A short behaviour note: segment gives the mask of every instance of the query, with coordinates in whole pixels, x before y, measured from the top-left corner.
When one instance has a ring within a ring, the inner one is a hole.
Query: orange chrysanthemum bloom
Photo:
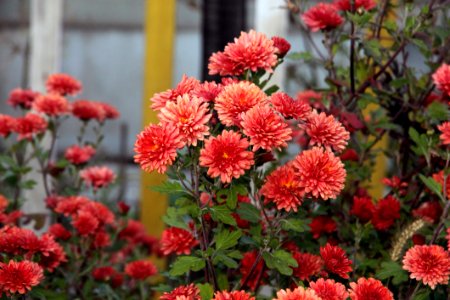
[[[346,300],[349,296],[344,285],[335,281],[331,279],[326,279],[321,278],[314,282],[310,282],[309,287],[315,291],[317,295],[323,300]]]
[[[75,95],[81,92],[82,86],[80,82],[71,76],[64,74],[61,73],[57,74],[53,74],[49,76],[46,82],[46,88],[48,93],[55,93],[61,95]]]
[[[156,267],[151,261],[147,260],[138,260],[128,263],[125,267],[125,273],[132,278],[140,280],[143,280],[147,278],[156,274],[157,274],[157,269]]]
[[[114,181],[116,177],[115,173],[107,166],[94,166],[84,169],[80,173],[80,178],[84,181],[86,185],[91,186],[96,190],[97,189],[106,187]]]
[[[287,141],[292,140],[292,130],[282,117],[277,114],[268,104],[261,104],[252,108],[242,115],[242,120],[241,124],[244,134],[250,138],[250,144],[253,145],[253,151],[256,151],[261,148],[270,151],[275,148],[279,150],[283,147],[287,147]]]
[[[165,172],[168,166],[172,165],[177,155],[177,149],[182,148],[185,144],[182,140],[178,130],[174,125],[165,123],[166,124],[156,125],[152,124],[146,127],[138,136],[134,146],[135,156],[134,155],[135,162],[139,163],[142,169],[149,172],[156,170],[161,174]]]
[[[271,95],[269,99],[270,103],[272,104],[276,111],[280,113],[286,118],[293,118],[299,120],[304,120],[309,115],[311,111],[311,107],[308,102],[304,101],[295,100],[287,94],[282,92],[278,92]]]
[[[444,63],[444,64],[439,67],[432,76],[435,85],[442,91],[446,94],[450,96],[450,65]]]
[[[315,147],[309,150],[305,150],[296,157],[293,163],[301,187],[303,187],[306,193],[310,193],[313,197],[318,198],[320,197],[324,200],[337,197],[343,188],[346,176],[346,172],[340,159],[331,152],[325,150],[318,147]]]
[[[161,243],[161,250],[165,256],[173,253],[179,255],[184,254],[189,255],[192,249],[200,243],[196,240],[194,236],[188,231],[180,228],[175,227],[171,227],[163,231],[160,243]]]
[[[182,79],[174,89],[169,89],[165,91],[158,93],[154,94],[154,96],[150,99],[152,103],[151,108],[154,110],[160,110],[165,107],[167,102],[174,102],[177,100],[178,96],[182,96],[186,94],[190,94],[201,84],[196,78],[183,75]]]
[[[304,253],[297,251],[293,252],[293,257],[297,262],[298,266],[293,269],[293,275],[301,280],[308,280],[312,276],[317,275],[321,271],[323,266],[323,262],[320,256],[308,253]]]
[[[447,121],[438,126],[438,128],[441,132],[440,137],[440,139],[443,145],[449,145],[450,143],[450,122]]]
[[[204,141],[205,136],[209,135],[209,128],[207,124],[211,117],[209,113],[208,103],[196,97],[191,97],[185,93],[183,96],[179,96],[175,102],[168,102],[164,108],[163,107],[158,115],[161,122],[169,123],[175,126],[179,131],[182,137],[186,142],[189,147],[191,145],[196,146],[198,141]]]
[[[246,150],[249,146],[249,142],[238,133],[233,131],[224,130],[220,136],[212,137],[205,141],[204,149],[201,150],[200,155],[200,166],[208,168],[208,175],[211,177],[220,177],[220,180],[225,183],[230,183],[233,177],[238,178],[255,163],[253,159],[254,155],[253,152]]]
[[[276,296],[278,297],[273,299],[274,300],[322,300],[315,292],[314,290],[310,289],[306,289],[300,286],[291,291],[290,289],[282,290],[278,291]]]
[[[217,96],[214,107],[218,114],[220,121],[227,126],[239,126],[241,122],[241,115],[260,103],[266,102],[267,95],[258,87],[254,84],[246,81],[241,81],[241,82],[230,84],[224,87],[221,93]]]
[[[35,113],[30,112],[23,117],[17,118],[15,122],[14,129],[15,132],[18,133],[18,140],[25,139],[31,139],[34,134],[44,133],[47,128],[48,123],[43,117]]]
[[[255,297],[253,297],[249,294],[244,291],[240,290],[242,291],[230,291],[232,292],[224,291],[215,292],[213,300],[255,300]]]
[[[447,285],[449,280],[450,272],[450,255],[443,247],[436,245],[416,245],[407,251],[403,259],[403,269],[404,269],[411,273],[410,278],[422,281],[424,285],[429,285],[433,290],[439,284]]]
[[[358,283],[352,282],[350,284],[351,289],[349,290],[350,298],[353,300],[366,300],[370,299],[385,300],[394,300],[392,293],[390,292],[388,288],[384,287],[380,281],[373,278],[359,278],[357,282]]]
[[[298,208],[302,203],[304,192],[296,178],[295,171],[291,163],[278,168],[267,177],[263,186],[262,185],[261,192],[265,198],[265,203],[274,202],[278,210],[284,209],[288,212],[292,210],[296,213]]]
[[[320,248],[320,254],[324,262],[325,269],[329,272],[336,274],[344,279],[348,279],[349,277],[348,273],[352,271],[352,262],[348,258],[344,250],[338,246],[334,246],[328,243],[327,245]]]
[[[188,284],[190,285],[183,285],[176,288],[170,292],[166,292],[158,299],[163,300],[201,300],[200,294],[200,290],[193,284]]]
[[[338,13],[337,8],[333,4],[325,3],[320,2],[316,5],[312,7],[301,16],[305,24],[314,32],[321,30],[328,30],[333,29],[337,27],[342,24],[344,20]]]
[[[37,285],[44,279],[43,270],[37,263],[30,261],[26,260],[19,262],[11,260],[7,263],[0,263],[0,292],[4,292],[8,295],[15,294],[15,293],[24,294],[31,290],[33,286]]]
[[[259,70],[264,70],[268,72],[273,72],[273,68],[278,62],[276,54],[275,53],[279,50],[274,47],[274,42],[266,37],[263,33],[261,33],[251,30],[247,33],[242,31],[240,37],[235,39],[233,43],[228,43],[223,52],[219,52],[213,53],[209,60],[208,68],[210,75],[218,74],[222,76],[232,75],[237,76],[243,74],[247,69],[256,72]]]
[[[315,111],[314,111],[308,115],[307,121],[305,125],[305,130],[307,134],[311,138],[310,143],[312,145],[320,145],[324,146],[328,150],[334,149],[332,150],[339,152],[344,150],[350,137],[349,133],[340,122],[336,120],[332,115],[327,115],[323,112],[319,114]]]
[[[33,103],[33,109],[37,111],[45,114],[51,116],[58,116],[66,114],[70,111],[69,103],[66,98],[58,94],[50,94],[46,95],[39,95]]]

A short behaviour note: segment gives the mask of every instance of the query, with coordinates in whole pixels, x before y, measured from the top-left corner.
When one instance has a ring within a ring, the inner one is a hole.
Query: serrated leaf
[[[242,234],[243,233],[239,230],[231,231],[225,229],[215,235],[216,244],[215,242],[216,250],[223,250],[228,249],[236,245],[238,241]]]
[[[237,212],[239,215],[239,217],[250,222],[255,223],[259,222],[260,218],[260,210],[253,205],[249,203],[240,203],[239,208],[238,206]]]
[[[200,291],[200,298],[203,300],[208,300],[212,299],[214,292],[214,290],[212,286],[208,283],[200,284],[202,283],[197,283],[196,285],[197,287]]]
[[[161,193],[171,194],[184,193],[185,191],[181,184],[179,182],[175,181],[166,181],[160,185],[156,186],[152,186],[151,189],[154,191]]]
[[[427,108],[427,112],[430,118],[436,123],[440,123],[440,122],[449,120],[450,114],[448,108],[446,104],[435,101],[436,102],[431,103]]]
[[[217,253],[214,257],[213,262],[215,265],[219,263],[222,263],[229,268],[234,269],[238,267],[239,266],[237,262],[233,259],[232,258],[227,256],[226,254],[221,252],[222,253]]]
[[[288,276],[292,275],[293,271],[291,267],[297,267],[298,265],[297,261],[295,260],[289,252],[282,250],[277,250],[272,253],[268,252],[264,252],[262,255],[267,267],[271,269],[275,269],[281,274]]]
[[[183,216],[184,215],[180,214],[180,211],[173,207],[169,207],[166,213],[162,218],[165,223],[170,226],[185,229],[189,229],[186,223],[183,218]]]
[[[231,214],[232,213],[230,209],[224,205],[218,205],[209,208],[212,217],[215,221],[219,221],[229,225],[236,226],[237,226],[236,221]]]
[[[381,280],[387,279],[391,277],[393,277],[393,283],[397,285],[408,280],[408,275],[405,270],[403,270],[400,264],[396,262],[392,261],[388,261],[390,262],[385,262],[381,263],[381,267],[380,271],[377,272],[376,277],[380,279]]]
[[[287,231],[304,232],[309,230],[309,226],[308,223],[310,222],[305,222],[305,220],[299,219],[289,218],[291,219],[283,219],[281,222],[282,229]]]
[[[177,258],[177,260],[173,263],[170,271],[170,275],[175,276],[183,275],[189,271],[198,271],[204,268],[205,268],[205,261],[201,258],[196,257],[192,256],[182,256]]]

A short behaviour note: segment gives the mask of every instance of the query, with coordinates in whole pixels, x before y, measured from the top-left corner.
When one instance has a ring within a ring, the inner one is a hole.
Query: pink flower
[[[168,255],[173,253],[178,255],[185,254],[189,255],[192,249],[200,243],[195,239],[195,237],[188,231],[180,228],[174,227],[170,227],[172,228],[165,229],[162,234],[161,241],[161,249],[164,255]]]
[[[293,118],[299,120],[304,120],[311,112],[311,108],[307,101],[303,101],[295,100],[285,93],[282,92],[278,92],[271,95],[269,99],[270,103],[274,106],[275,110],[282,114],[286,118]]]
[[[314,282],[310,282],[309,285],[311,289],[315,291],[317,295],[323,300],[346,300],[349,296],[344,285],[335,281],[331,279],[325,279],[321,278]]]
[[[322,300],[315,292],[314,290],[310,289],[306,289],[300,286],[291,291],[290,289],[282,290],[278,291],[276,296],[278,297],[273,299],[274,300]]]
[[[449,145],[450,143],[450,122],[447,121],[438,126],[438,128],[441,132],[440,139],[443,145]]]
[[[7,101],[9,105],[15,107],[19,106],[24,109],[30,109],[32,105],[39,93],[35,92],[31,90],[26,90],[17,88],[17,89],[12,90]]]
[[[392,293],[385,287],[384,287],[380,281],[373,278],[359,278],[357,282],[358,283],[352,282],[350,284],[351,289],[349,290],[350,298],[353,300],[366,300],[370,299],[385,300],[394,300]]]
[[[75,95],[81,92],[82,86],[80,82],[74,78],[69,75],[60,73],[58,74],[53,74],[48,77],[46,84],[47,92],[50,93],[55,93],[61,95]]]
[[[448,65],[444,63],[438,68],[432,76],[434,83],[439,89],[445,93],[445,94],[450,96],[450,65]]]
[[[70,111],[69,103],[66,98],[57,94],[50,94],[46,95],[41,95],[37,97],[33,103],[33,109],[37,111],[45,114],[49,116],[58,116],[66,114]]]
[[[183,75],[182,79],[174,89],[170,89],[156,94],[151,98],[152,105],[151,106],[152,109],[157,111],[162,109],[169,102],[176,102],[177,98],[186,94],[191,95],[194,91],[201,84],[196,78]]]
[[[331,4],[321,2],[312,7],[301,16],[305,24],[314,32],[321,30],[328,30],[333,29],[337,27],[343,23],[343,18],[339,15],[337,10],[335,6]]]
[[[114,181],[116,176],[113,171],[109,168],[105,166],[99,167],[101,166],[95,166],[84,169],[80,173],[80,177],[88,186],[92,186],[95,190],[99,188],[102,188],[107,186]]]
[[[276,49],[276,54],[280,57],[284,57],[290,49],[291,48],[291,44],[285,39],[281,37],[277,36],[275,36],[270,39],[274,42],[274,46]]]
[[[106,113],[101,104],[93,101],[87,100],[76,100],[72,105],[72,114],[76,117],[83,121],[96,120],[99,122],[103,122],[106,117]]]
[[[33,135],[43,133],[46,131],[48,123],[44,118],[37,114],[29,112],[25,116],[16,119],[14,131],[19,134],[18,138],[19,140],[24,139],[32,139]]]
[[[96,152],[96,151],[93,147],[89,145],[83,146],[81,147],[77,145],[73,145],[73,146],[68,147],[65,152],[65,158],[70,162],[75,165],[79,165],[82,164],[87,163]]]

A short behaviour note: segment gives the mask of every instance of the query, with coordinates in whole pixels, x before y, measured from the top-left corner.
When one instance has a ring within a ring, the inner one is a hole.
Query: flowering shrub
[[[281,37],[269,38],[255,31],[244,32],[223,50],[211,55],[208,72],[222,76],[221,82],[203,82],[185,75],[175,88],[153,95],[150,107],[158,112],[159,124],[150,124],[138,135],[135,145],[135,160],[146,172],[167,173],[168,180],[154,190],[171,195],[171,204],[163,219],[168,226],[161,238],[162,253],[169,257],[168,283],[158,287],[163,293],[160,299],[391,299],[446,299],[450,274],[449,233],[449,126],[450,67],[444,63],[448,50],[448,30],[438,30],[437,20],[445,10],[443,4],[432,1],[419,10],[408,4],[397,24],[388,18],[389,2],[337,0],[333,3],[321,3],[301,9],[290,1],[288,7],[297,14],[297,23],[305,29],[308,37],[315,31],[323,37],[324,48],[313,45],[313,53],[287,53],[291,45]],[[326,88],[300,92],[294,98],[270,85],[271,75],[286,58],[322,65],[326,72]],[[382,152],[390,163],[383,182],[374,182],[373,172],[384,165],[375,162]],[[409,49],[416,49],[427,68],[417,72],[408,54]],[[383,194],[375,199],[371,186],[384,184]],[[381,46],[387,36],[392,40],[390,46]],[[379,142],[390,137],[383,149]]]
[[[132,219],[127,205],[123,202],[115,203],[103,201],[105,193],[116,177],[110,167],[92,165],[93,159],[103,139],[101,129],[107,120],[118,118],[119,112],[113,107],[104,103],[87,100],[68,101],[68,96],[78,94],[82,87],[80,82],[65,74],[54,74],[49,77],[46,84],[47,94],[41,94],[28,90],[16,89],[11,92],[8,103],[20,111],[21,116],[17,117],[0,114],[0,145],[5,148],[0,157],[0,279],[0,294],[2,298],[45,299],[66,299],[105,299],[146,298],[150,292],[146,279],[157,274],[156,266],[145,258],[152,253],[159,254],[158,240],[146,233],[143,224]],[[26,199],[23,190],[33,190],[37,183],[29,174],[33,168],[32,160],[38,161],[38,176],[42,176],[41,182],[46,193],[46,203],[49,210],[49,215],[28,215],[20,210],[24,200],[41,201],[45,199]],[[71,117],[80,119],[80,131],[75,144],[67,148],[59,158],[55,151],[55,147],[62,123]],[[23,228],[32,218],[37,222],[51,223],[45,233],[39,235],[29,229]],[[92,129],[96,137],[91,141],[85,136]],[[45,142],[45,137],[49,137],[49,142]]]

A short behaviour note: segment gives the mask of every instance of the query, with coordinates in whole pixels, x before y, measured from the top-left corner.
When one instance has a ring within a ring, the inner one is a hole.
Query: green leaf
[[[281,222],[282,229],[287,231],[304,232],[309,230],[309,220],[305,220],[299,219],[289,218],[291,219],[283,219]]]
[[[253,205],[249,203],[240,203],[239,208],[238,206],[237,212],[242,219],[255,223],[259,222],[260,220],[261,215],[260,214],[260,210]]]
[[[431,291],[428,289],[421,289],[415,294],[414,299],[415,300],[426,300],[431,299],[430,296]]]
[[[288,276],[292,275],[293,271],[291,267],[297,267],[298,265],[297,261],[295,260],[289,252],[282,250],[277,250],[272,253],[268,252],[264,252],[262,255],[267,267],[271,269],[276,269],[280,273]]]
[[[238,267],[239,266],[237,262],[233,259],[226,255],[225,253],[221,252],[219,253],[217,253],[214,257],[213,262],[216,266],[218,263],[222,263],[229,268],[234,269]]]
[[[363,46],[364,50],[367,56],[371,56],[372,57],[378,62],[380,62],[382,57],[382,55],[381,51],[382,47],[378,40],[374,39],[363,42]]]
[[[208,300],[212,299],[214,292],[213,287],[208,283],[200,284],[202,283],[197,283],[196,285],[197,287],[200,291],[200,295],[202,300]]]
[[[167,210],[166,214],[162,218],[165,223],[170,226],[185,229],[189,229],[186,223],[183,218],[183,214],[181,214],[179,210],[173,207],[169,207]]]
[[[231,188],[220,190],[217,194],[217,198],[219,202],[222,197],[225,196],[227,206],[231,209],[235,209],[237,205],[238,199],[238,195],[246,195],[249,193],[244,185],[234,185],[230,187]]]
[[[425,177],[424,175],[420,174],[419,175],[419,176],[423,183],[434,193],[442,199],[443,199],[442,191],[442,187],[440,183],[436,182],[432,177]]]
[[[380,279],[381,280],[387,279],[393,276],[392,280],[395,285],[399,284],[408,280],[408,275],[406,271],[402,269],[401,265],[399,263],[392,261],[387,261],[389,262],[385,262],[381,263],[381,268],[379,272],[377,272],[376,277]]]
[[[310,61],[314,59],[314,56],[309,52],[294,52],[287,55],[288,60],[289,59],[294,60],[304,60],[305,62]]]
[[[172,265],[170,272],[169,271],[170,275],[175,276],[183,275],[189,271],[198,271],[204,268],[205,268],[205,261],[201,258],[196,257],[192,256],[181,256],[177,258],[177,259]]]
[[[435,101],[435,102],[431,103],[427,108],[427,112],[429,116],[434,122],[435,123],[440,123],[443,121],[448,121],[450,117],[450,113],[446,104]]]
[[[215,221],[219,221],[229,225],[235,226],[237,225],[235,220],[231,214],[232,213],[230,209],[224,205],[218,205],[209,208],[212,217]]]
[[[185,191],[181,184],[179,182],[175,181],[166,181],[160,185],[151,187],[152,190],[160,193],[173,194],[184,193]]]
[[[265,90],[264,92],[269,96],[279,90],[279,87],[276,85],[272,85],[272,86]]]
[[[419,155],[423,155],[427,156],[428,152],[428,143],[426,135],[423,134],[419,135],[419,133],[413,127],[409,127],[409,134],[411,138],[415,143],[418,146],[412,148],[415,153]]]
[[[242,234],[241,230],[230,231],[226,229],[224,229],[216,235],[215,239],[216,241],[215,246],[216,244],[216,250],[223,250],[228,249],[236,245],[238,241]]]

